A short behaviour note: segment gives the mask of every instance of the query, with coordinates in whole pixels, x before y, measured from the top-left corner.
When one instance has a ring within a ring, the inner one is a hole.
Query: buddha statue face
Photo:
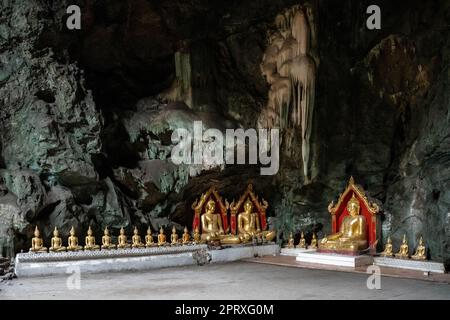
[[[109,231],[107,227],[106,227],[104,231],[104,235],[108,236],[109,235]]]
[[[148,227],[147,232],[148,235],[151,235],[152,232],[150,227]]]
[[[188,230],[186,226],[184,228],[184,233],[188,233]]]
[[[87,232],[88,236],[92,236],[93,233],[91,228],[90,225]]]
[[[244,211],[247,213],[251,213],[253,206],[252,202],[249,200],[247,200],[244,205]]]
[[[209,200],[207,203],[206,208],[206,213],[214,213],[215,209],[215,202],[213,200]]]
[[[387,244],[391,244],[392,242],[391,238],[389,237],[387,240]]]
[[[54,237],[59,237],[59,232],[55,226],[55,228],[53,232]]]
[[[195,229],[195,233],[199,233],[199,228],[197,226]]]
[[[163,234],[164,232],[163,228],[161,226],[160,230],[160,234]]]
[[[174,226],[172,229],[172,233],[175,234],[176,234],[176,230]]]
[[[355,216],[359,214],[360,207],[359,202],[354,195],[353,195],[351,199],[349,201],[347,205],[347,209],[348,213],[352,216]]]
[[[138,230],[135,226],[134,231],[134,235],[138,235]]]
[[[419,240],[419,245],[422,246],[423,246],[423,239],[421,236]]]
[[[72,227],[70,231],[70,236],[75,236],[75,230],[73,226]]]
[[[125,233],[124,229],[123,228],[122,226],[120,230],[120,235],[124,235]]]
[[[40,235],[40,233],[37,227],[37,225],[34,232],[34,235],[37,239]]]

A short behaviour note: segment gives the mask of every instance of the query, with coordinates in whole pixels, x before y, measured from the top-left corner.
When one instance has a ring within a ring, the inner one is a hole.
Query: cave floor
[[[0,283],[0,300],[7,299],[353,299],[450,299],[450,285],[445,283],[381,276],[381,290],[371,290],[367,288],[368,274],[290,267],[241,261],[233,263],[202,266],[192,266],[160,269],[143,272],[92,274],[81,274],[80,288],[69,290],[67,286],[68,276],[29,278],[20,278]]]

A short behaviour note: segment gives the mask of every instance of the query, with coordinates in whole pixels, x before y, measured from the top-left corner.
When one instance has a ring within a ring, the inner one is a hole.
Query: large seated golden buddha
[[[337,204],[331,202],[328,208],[332,216],[332,234],[323,238],[319,242],[319,252],[332,252],[355,255],[365,251],[375,252],[376,239],[377,233],[377,215],[379,208],[377,204],[369,202],[362,189],[356,185],[352,176],[345,191],[341,195]]]

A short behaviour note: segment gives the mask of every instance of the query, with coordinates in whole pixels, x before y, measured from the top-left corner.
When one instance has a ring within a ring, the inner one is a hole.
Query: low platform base
[[[426,261],[402,259],[387,257],[374,257],[374,265],[395,268],[415,270],[426,272],[439,273],[445,273],[445,268],[443,263],[434,262],[430,261]]]
[[[310,253],[299,253],[296,258],[296,261],[301,262],[319,264],[339,266],[348,267],[354,267],[352,268],[373,264],[373,257],[368,255],[360,255],[356,256],[346,255],[333,254],[329,253],[309,252]]]
[[[295,248],[282,248],[281,251],[280,255],[287,256],[296,256],[300,253],[311,252],[315,252],[318,250],[316,249]]]

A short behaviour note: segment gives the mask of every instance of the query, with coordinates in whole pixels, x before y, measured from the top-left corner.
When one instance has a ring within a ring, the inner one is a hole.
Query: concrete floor
[[[81,275],[81,288],[69,290],[66,285],[67,277],[22,278],[0,283],[0,300],[5,299],[450,299],[450,285],[435,282],[385,277],[381,277],[381,290],[369,290],[365,284],[369,275],[341,272],[287,267],[246,262],[201,266],[195,266],[161,269],[144,272],[128,273],[91,274]]]

